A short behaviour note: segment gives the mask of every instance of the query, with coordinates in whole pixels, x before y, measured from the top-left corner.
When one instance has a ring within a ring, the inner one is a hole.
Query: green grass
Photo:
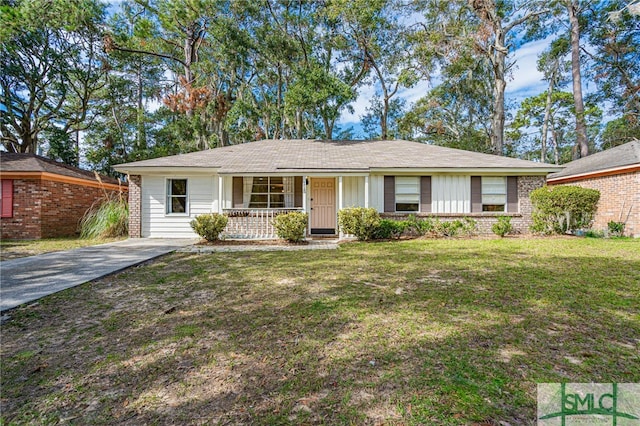
[[[29,256],[51,252],[68,250],[88,246],[117,241],[123,238],[82,239],[77,237],[66,237],[62,238],[54,238],[35,240],[0,240],[0,260],[5,260]]]
[[[337,251],[215,253],[206,255],[172,254],[147,265],[45,298],[38,305],[13,311],[2,331],[2,414],[5,424],[54,424],[65,419],[84,424],[218,424],[437,424],[456,425],[527,424],[535,422],[536,382],[640,382],[640,240],[565,239],[433,240],[345,244]]]

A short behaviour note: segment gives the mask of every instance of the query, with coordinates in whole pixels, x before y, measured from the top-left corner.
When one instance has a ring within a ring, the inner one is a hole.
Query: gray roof
[[[353,172],[392,168],[403,169],[494,169],[498,168],[511,169],[526,169],[540,173],[559,170],[558,166],[499,156],[442,147],[415,142],[400,140],[370,141],[275,140],[264,140],[248,143],[185,154],[118,165],[115,170],[133,173],[137,170],[161,169],[178,167],[199,168],[216,168],[219,174],[235,174],[315,172]]]
[[[585,157],[565,164],[565,169],[559,172],[549,175],[549,179],[567,177],[601,171],[627,166],[640,165],[640,140],[634,140],[634,141],[600,152]]]
[[[94,172],[85,170],[30,153],[18,153],[0,152],[0,172],[44,172],[97,182]],[[104,175],[100,175],[101,180],[106,183],[118,184],[118,180]]]

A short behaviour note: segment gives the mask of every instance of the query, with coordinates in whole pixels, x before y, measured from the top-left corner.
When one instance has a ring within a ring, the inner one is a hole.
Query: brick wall
[[[64,182],[34,179],[13,179],[13,217],[1,219],[2,239],[37,239],[77,235],[79,222],[87,210],[98,200],[104,196],[103,190],[99,188]]]
[[[129,238],[142,238],[141,205],[141,175],[129,175]]]
[[[596,230],[606,230],[609,221],[619,221],[626,222],[625,229],[625,235],[628,236],[640,237],[640,172],[627,173],[590,178],[578,181],[569,182],[563,185],[571,185],[594,189],[600,191],[600,197],[594,222],[592,228]]]
[[[42,238],[40,218],[41,214],[41,181],[38,179],[15,179],[13,182],[13,215],[9,218],[5,217],[0,219],[2,239],[37,239]]]

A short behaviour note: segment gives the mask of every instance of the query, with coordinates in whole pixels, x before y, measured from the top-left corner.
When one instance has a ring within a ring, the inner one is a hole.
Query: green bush
[[[461,219],[457,219],[450,221],[440,221],[436,219],[433,225],[433,228],[430,234],[435,237],[451,237],[463,235],[467,236],[475,234],[477,229],[477,222],[470,218],[466,218]]]
[[[416,234],[420,236],[424,236],[434,231],[435,221],[430,217],[418,219],[415,215],[411,214],[406,221],[407,226],[407,230]]]
[[[547,234],[559,234],[571,232],[577,229],[590,227],[595,213],[600,195],[599,191],[593,189],[583,188],[576,186],[546,186],[532,191],[530,197],[534,206],[532,231]]]
[[[468,236],[477,234],[477,221],[467,217],[450,221],[441,221],[437,218],[429,217],[417,219],[414,215],[410,215],[406,222],[406,229],[420,236],[425,236],[437,238],[458,236],[463,235]]]
[[[209,214],[203,214],[198,216],[190,222],[192,229],[200,236],[208,241],[217,241],[221,232],[225,229],[228,219],[226,216],[216,213],[211,213]]]
[[[613,236],[619,236],[617,237],[623,236],[625,227],[625,223],[623,222],[610,221],[609,223],[608,221],[608,230],[610,235]]]
[[[501,238],[510,233],[513,229],[511,222],[511,216],[498,216],[498,222],[492,225],[492,229],[493,233],[501,237]]]
[[[388,219],[381,219],[378,225],[373,234],[373,239],[399,239],[408,227],[407,221],[399,221]]]
[[[97,203],[85,213],[80,223],[80,232],[81,238],[106,238],[127,236],[128,232],[128,205],[126,199],[122,194],[108,196]]]
[[[281,214],[276,217],[273,222],[273,225],[279,238],[284,239],[290,242],[298,242],[305,239],[308,220],[308,214],[301,212],[289,212],[291,213]]]
[[[340,229],[343,233],[353,235],[360,241],[368,240],[373,238],[381,220],[380,216],[377,211],[373,208],[353,207],[355,208],[347,208],[343,209],[338,212],[338,220]]]

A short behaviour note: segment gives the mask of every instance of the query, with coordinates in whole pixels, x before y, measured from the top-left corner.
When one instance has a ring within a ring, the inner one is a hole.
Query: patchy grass
[[[124,238],[85,239],[74,237],[66,237],[64,238],[55,238],[35,240],[0,240],[0,260],[5,260],[29,256],[51,252],[69,250],[82,247],[96,245],[120,240]]]
[[[502,240],[437,240],[345,244],[337,251],[216,253],[207,255],[175,254],[107,278],[47,297],[37,305],[13,310],[2,331],[1,411],[4,423],[29,424],[77,423],[82,424],[310,424],[532,424],[535,418],[536,382],[640,382],[640,241],[575,239],[506,239]]]

